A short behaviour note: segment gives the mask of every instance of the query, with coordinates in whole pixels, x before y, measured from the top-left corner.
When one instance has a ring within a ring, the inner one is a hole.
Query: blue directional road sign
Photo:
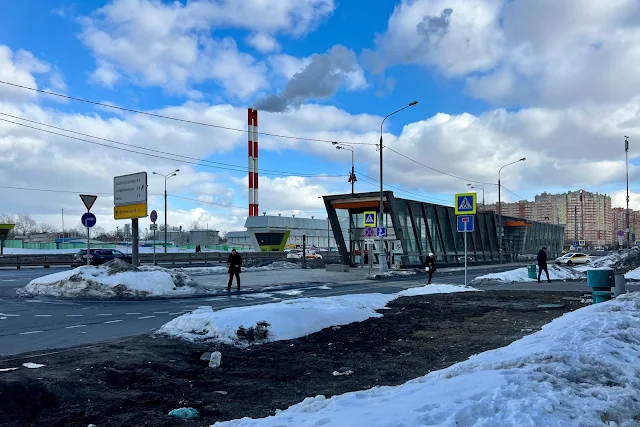
[[[579,242],[575,241],[574,241],[573,245],[574,247],[578,247],[579,246]]]
[[[95,215],[92,213],[88,212],[83,214],[81,218],[81,222],[85,227],[90,228],[96,225],[97,220]]]
[[[472,215],[476,214],[476,193],[461,193],[455,195],[454,202],[455,202],[454,206],[456,215]]]
[[[377,230],[377,237],[386,237],[386,227],[378,227]]]
[[[476,218],[472,215],[459,215],[461,216],[457,216],[457,231],[460,232],[473,232],[474,230],[474,218]]]
[[[150,214],[150,219],[152,223],[155,223],[157,221],[158,215],[156,210],[152,210]]]

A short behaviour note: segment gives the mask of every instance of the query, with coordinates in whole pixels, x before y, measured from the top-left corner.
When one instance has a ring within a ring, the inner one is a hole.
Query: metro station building
[[[429,252],[433,252],[439,265],[456,265],[464,262],[464,244],[463,234],[457,231],[457,220],[453,207],[400,198],[396,198],[390,190],[383,192],[384,218],[377,218],[377,227],[387,227],[387,234],[384,240],[385,246],[393,256],[393,262],[399,262],[403,267],[420,266]],[[323,196],[332,231],[343,264],[362,265],[369,255],[374,257],[373,262],[377,263],[377,255],[379,251],[379,238],[365,236],[364,212],[380,211],[380,192]],[[504,237],[502,251],[504,263],[535,259],[535,255],[542,247],[546,247],[550,259],[560,255],[564,241],[564,225],[549,224],[503,215]],[[498,231],[498,217],[493,211],[477,212],[474,231],[467,235],[467,254],[470,262],[487,263],[499,261]]]

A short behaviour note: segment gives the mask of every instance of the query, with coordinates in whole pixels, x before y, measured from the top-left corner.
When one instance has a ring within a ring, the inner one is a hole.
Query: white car
[[[581,253],[568,253],[558,258],[555,261],[556,264],[566,265],[571,266],[581,264],[588,264],[591,262],[591,258],[589,255]]]
[[[302,259],[302,251],[292,251],[287,254],[286,259]],[[322,259],[322,257],[320,254],[307,252],[306,257],[308,259]]]

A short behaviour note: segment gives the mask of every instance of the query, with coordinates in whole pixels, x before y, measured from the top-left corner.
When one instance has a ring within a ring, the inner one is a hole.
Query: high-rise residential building
[[[614,222],[614,212],[611,207],[611,198],[607,195],[580,190],[559,194],[553,194],[545,193],[535,196],[535,201],[531,202],[525,200],[513,203],[502,203],[502,214],[519,217],[534,221],[566,225],[565,230],[566,245],[576,241],[585,240],[588,245],[610,245],[615,243]],[[497,204],[486,205],[485,210],[499,211]],[[638,215],[638,224],[640,227],[640,215]]]

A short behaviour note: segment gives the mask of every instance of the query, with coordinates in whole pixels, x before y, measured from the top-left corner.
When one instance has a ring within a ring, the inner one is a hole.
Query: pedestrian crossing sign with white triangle
[[[455,202],[454,206],[456,215],[471,215],[476,214],[476,193],[462,193],[455,195]]]
[[[364,227],[376,227],[376,212],[372,211],[366,211],[368,212],[364,212]]]

